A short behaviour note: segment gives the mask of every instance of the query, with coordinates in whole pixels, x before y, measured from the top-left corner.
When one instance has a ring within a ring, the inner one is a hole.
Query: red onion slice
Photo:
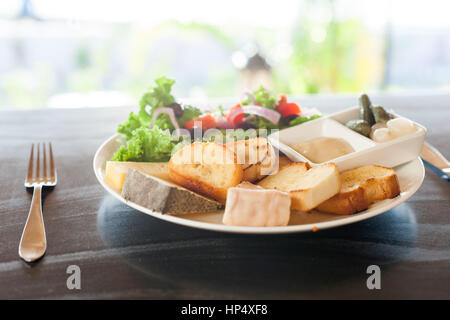
[[[165,107],[161,107],[155,109],[152,115],[152,119],[150,123],[149,128],[152,128],[158,116],[162,114],[167,114],[176,130],[180,129],[179,128],[179,125],[177,121],[175,116],[174,111],[172,108]]]
[[[281,116],[281,114],[274,110],[273,110],[255,105],[247,105],[239,108],[234,109],[229,115],[229,121],[230,123],[234,123],[234,119],[239,115],[243,113],[246,114],[252,114],[260,116],[265,118],[272,122],[272,123],[277,124]]]

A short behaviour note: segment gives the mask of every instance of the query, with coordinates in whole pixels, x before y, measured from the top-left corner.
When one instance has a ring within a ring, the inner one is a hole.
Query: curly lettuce
[[[133,131],[142,126],[142,123],[140,117],[132,112],[129,114],[129,118],[126,121],[119,125],[117,132],[118,132],[125,135],[127,139],[131,139]]]
[[[117,150],[113,156],[112,161],[126,161],[149,162],[165,162],[169,160],[171,155],[172,150],[175,144],[171,139],[171,135],[168,131],[164,131],[155,125],[151,130],[145,127],[140,127],[131,132],[131,136],[127,141],[125,146],[121,146],[118,151]]]
[[[142,97],[139,104],[140,108],[139,116],[142,122],[147,125],[150,124],[154,110],[157,108],[166,106],[173,102],[175,102],[175,98],[172,96],[171,91],[172,87],[175,82],[175,80],[164,77],[161,77],[155,80],[156,86],[150,88]],[[157,120],[157,125],[161,128],[174,130],[172,125],[168,116],[163,114],[159,116]],[[146,111],[148,105],[150,108],[150,112]]]

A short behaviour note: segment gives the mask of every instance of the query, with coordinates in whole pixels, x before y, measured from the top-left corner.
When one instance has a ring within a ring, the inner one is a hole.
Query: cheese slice
[[[129,169],[125,179],[122,191],[122,197],[127,200],[156,212],[167,214],[172,214],[176,215],[188,213],[203,213],[216,211],[223,208],[222,204],[214,200],[202,196],[196,193],[170,182],[146,174],[134,169]]]
[[[129,169],[134,169],[139,171],[156,177],[165,180],[170,181],[168,166],[168,162],[162,162],[158,163],[154,162],[133,162],[111,161],[107,161],[106,166],[104,180],[107,184],[116,190],[120,192],[122,189],[126,175]]]
[[[290,213],[291,199],[288,193],[276,190],[265,189],[259,186],[254,185],[246,181],[235,187],[228,189],[225,211],[223,218],[223,223],[227,225],[260,227],[277,226],[285,226],[289,223]]]

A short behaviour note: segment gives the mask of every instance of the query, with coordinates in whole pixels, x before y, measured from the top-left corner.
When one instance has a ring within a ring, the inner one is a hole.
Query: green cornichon
[[[372,106],[371,108],[372,114],[373,112],[374,119],[376,123],[385,123],[391,119],[391,117],[389,113],[381,106]]]
[[[345,125],[349,128],[367,137],[371,136],[370,135],[371,130],[371,126],[368,122],[364,120],[359,119],[357,120],[352,120],[348,121]]]
[[[374,116],[371,109],[371,102],[367,94],[362,94],[359,98],[359,106],[360,118],[361,120],[365,120],[370,126],[376,123],[375,122]]]

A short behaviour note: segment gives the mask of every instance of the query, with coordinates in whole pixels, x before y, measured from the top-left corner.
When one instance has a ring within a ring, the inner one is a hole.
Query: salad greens
[[[129,116],[128,120],[119,125],[117,131],[125,135],[127,139],[131,139],[133,131],[142,126],[143,126],[142,122],[140,117],[132,112],[129,115]]]
[[[267,90],[262,86],[260,86],[259,89],[255,90],[253,93],[256,104],[262,107],[269,109],[275,110],[277,101],[276,97],[274,96]],[[249,123],[252,127],[262,129],[277,129],[278,125],[273,123],[267,119],[260,116],[253,115],[250,119]],[[249,105],[253,103],[249,98],[241,103],[243,105]]]
[[[199,141],[210,142],[215,140],[217,136],[204,134],[201,128],[192,127],[196,123],[201,123],[203,128],[210,128],[219,129],[223,143],[248,139],[258,136],[270,134],[271,130],[292,126],[320,117],[320,115],[315,115],[308,117],[301,116],[300,107],[294,103],[286,101],[286,95],[278,99],[262,86],[249,95],[252,99],[248,98],[233,108],[243,105],[252,105],[255,101],[257,106],[273,110],[280,113],[284,122],[273,123],[262,115],[250,115],[246,114],[239,124],[230,122],[228,118],[231,111],[224,111],[223,106],[218,106],[216,116],[209,114],[204,115],[199,108],[188,105],[180,105],[171,93],[175,80],[161,77],[155,80],[155,85],[147,90],[143,95],[139,103],[139,113],[131,112],[127,120],[118,126],[117,132],[123,134],[126,139],[126,144],[118,149],[113,156],[112,161],[131,161],[164,162],[169,160],[172,153],[192,142],[192,135],[179,136],[174,132],[175,127],[169,117],[167,110],[158,115],[153,124],[152,128],[149,128],[154,112],[157,108],[171,108],[174,112],[179,127],[188,129],[190,133],[197,130],[201,133]],[[223,125],[225,120],[225,126],[219,126],[219,119]],[[235,128],[229,131],[223,128]]]
[[[289,126],[293,126],[304,123],[305,122],[313,120],[321,117],[321,115],[313,115],[309,117],[298,117],[294,119],[289,122]]]
[[[256,102],[259,106],[270,109],[275,109],[277,100],[275,96],[271,95],[263,86],[260,86],[260,88],[254,91],[253,94]],[[252,100],[248,99],[244,101],[243,100],[242,105],[248,105],[252,104]]]
[[[160,107],[163,107],[175,101],[175,99],[171,93],[171,89],[176,80],[161,77],[155,80],[156,85],[148,90],[142,97],[139,104],[140,108],[139,116],[143,125],[148,126],[151,122],[154,110]],[[170,120],[169,116],[166,114],[162,114],[155,120],[155,124],[159,127],[164,130],[166,129],[173,130],[174,127]],[[151,107],[150,108],[150,112],[147,112],[147,106]]]
[[[139,115],[143,121],[147,124],[151,123],[152,116],[154,109],[165,106],[173,102],[175,102],[175,98],[171,94],[171,89],[176,80],[164,78],[166,77],[161,77],[155,80],[156,86],[149,89],[142,97],[139,104],[140,106],[140,110]],[[148,106],[152,107],[150,113],[147,112],[146,107]]]
[[[169,160],[171,155],[172,150],[175,144],[171,139],[171,135],[169,132],[161,130],[159,127],[155,126],[151,129],[143,127],[139,127],[132,132],[131,137],[127,139],[126,146],[121,146],[118,151],[117,150],[113,156],[112,161],[137,161],[160,162],[164,162]]]
[[[152,129],[148,128],[152,118],[153,113],[156,108],[163,107],[175,101],[171,93],[171,88],[176,81],[162,77],[155,80],[156,85],[145,92],[140,101],[140,110],[138,114],[131,112],[127,120],[118,126],[117,131],[125,136],[126,140],[126,146],[120,147],[111,160],[114,161],[146,161],[150,162],[169,161],[172,149],[178,141],[172,141],[171,134],[165,130],[173,130],[174,128],[167,114],[162,114],[158,116]],[[201,113],[199,109],[191,107],[186,107],[183,113],[183,121],[187,121],[195,118]]]

